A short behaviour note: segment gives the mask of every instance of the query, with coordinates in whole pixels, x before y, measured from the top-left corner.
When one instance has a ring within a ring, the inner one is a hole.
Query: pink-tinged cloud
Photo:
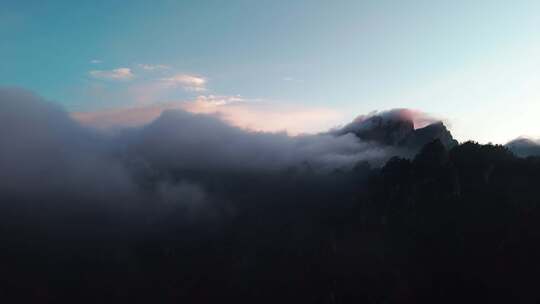
[[[107,129],[140,126],[148,123],[157,118],[164,110],[177,109],[199,114],[216,115],[231,125],[255,131],[278,132],[284,131],[292,135],[321,132],[336,126],[342,122],[344,117],[338,112],[333,109],[284,105],[280,105],[259,101],[247,101],[237,96],[219,96],[209,95],[207,96],[200,96],[195,100],[191,101],[166,103],[147,106],[119,108],[104,111],[72,113],[72,117],[85,125],[100,129]]]
[[[163,83],[168,86],[173,87],[180,87],[188,91],[201,92],[206,90],[206,84],[207,80],[205,78],[198,76],[186,74],[177,74],[170,77],[160,79]]]
[[[265,131],[270,132],[281,131],[285,131],[293,135],[304,133],[313,133],[322,131],[335,126],[342,122],[343,117],[340,113],[332,109],[269,103],[270,102],[253,102],[237,100],[233,97],[224,98],[219,96],[201,96],[194,101],[186,102],[183,109],[193,113],[213,114],[218,115],[231,124],[235,126],[257,131]]]
[[[92,77],[100,79],[113,80],[129,80],[133,78],[134,74],[132,73],[130,68],[128,68],[122,67],[124,68],[119,68],[111,70],[93,70],[89,72],[89,73]]]

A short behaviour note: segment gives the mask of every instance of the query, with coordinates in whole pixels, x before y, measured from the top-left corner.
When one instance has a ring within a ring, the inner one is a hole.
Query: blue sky
[[[23,87],[62,105],[70,112],[106,111],[133,106],[149,106],[177,101],[210,100],[217,104],[240,100],[246,103],[265,104],[255,111],[248,105],[247,110],[236,104],[233,111],[258,115],[246,123],[254,125],[267,113],[273,124],[288,128],[287,124],[281,125],[279,113],[290,110],[291,116],[283,119],[302,121],[301,117],[310,117],[310,131],[345,122],[359,114],[399,107],[415,108],[445,119],[458,139],[503,142],[518,136],[540,137],[540,75],[540,3],[536,1],[309,1],[111,1],[22,1],[2,0],[0,14],[0,85]]]

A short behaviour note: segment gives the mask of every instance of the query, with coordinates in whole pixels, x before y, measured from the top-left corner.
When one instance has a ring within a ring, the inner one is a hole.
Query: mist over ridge
[[[257,132],[232,126],[216,116],[176,110],[168,110],[146,125],[109,133],[82,126],[60,108],[25,90],[0,88],[0,228],[6,250],[0,251],[0,260],[6,262],[0,296],[35,302],[42,299],[64,303],[84,293],[83,303],[130,301],[137,304],[155,300],[166,303],[187,302],[214,302],[234,296],[247,302],[274,303],[285,296],[287,303],[309,302],[312,297],[323,303],[361,301],[377,298],[393,303],[432,302],[440,297],[438,289],[452,295],[447,297],[454,300],[474,289],[473,300],[507,301],[518,296],[535,300],[537,292],[526,283],[536,270],[520,263],[535,264],[538,240],[537,184],[540,180],[536,141],[522,139],[505,145],[480,145],[474,142],[457,143],[443,123],[417,111],[398,109],[362,116],[343,127],[318,134],[290,136],[285,133]],[[502,263],[509,268],[497,268]]]

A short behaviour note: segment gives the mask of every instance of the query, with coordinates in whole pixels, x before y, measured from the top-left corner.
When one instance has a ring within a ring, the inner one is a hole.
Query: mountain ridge
[[[426,144],[435,140],[439,139],[445,148],[449,149],[457,145],[458,143],[447,128],[442,121],[433,121],[423,127],[415,128],[415,123],[414,118],[407,116],[394,114],[390,111],[370,116],[366,118],[361,117],[348,124],[335,133],[339,136],[352,133],[362,140],[375,142],[385,146],[392,146],[411,150],[418,151]]]

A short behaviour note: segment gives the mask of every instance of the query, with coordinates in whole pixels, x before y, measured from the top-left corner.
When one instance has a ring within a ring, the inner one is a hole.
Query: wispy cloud
[[[240,102],[246,102],[249,101],[243,98],[239,95],[232,96],[214,95],[201,95],[196,98],[195,102],[199,103],[208,107],[217,107]],[[249,102],[253,102],[257,100],[254,100],[250,99]]]
[[[92,76],[92,77],[100,79],[115,80],[129,80],[133,78],[134,76],[130,68],[129,68],[121,67],[123,68],[119,68],[111,70],[93,70],[88,73]]]
[[[72,113],[73,117],[83,124],[103,129],[128,127],[144,125],[159,117],[164,110],[178,109],[193,113],[216,116],[234,126],[255,131],[279,132],[284,131],[292,135],[325,131],[342,123],[345,117],[340,112],[330,108],[288,104],[252,98],[247,99],[237,95],[216,95],[207,93],[207,77],[199,75],[177,72],[165,65],[138,64],[133,68],[140,69],[141,75],[131,85],[127,86],[127,98],[137,102],[131,106],[100,111]],[[117,80],[134,78],[133,74],[129,68],[122,68],[108,71],[91,71],[92,75],[97,78],[113,79]],[[179,101],[176,93],[178,88],[188,92],[197,93],[198,96],[190,100]],[[155,71],[160,69],[167,74],[157,77],[150,72],[147,76],[144,71]],[[299,81],[297,78],[289,81]]]
[[[284,77],[283,80],[288,82],[292,82],[303,83],[304,81],[300,79],[298,79],[291,77]]]
[[[122,67],[123,68],[119,68],[110,70],[93,70],[89,72],[90,75],[96,78],[102,79],[117,80],[129,80],[133,78],[134,76],[130,68]]]
[[[170,77],[160,79],[160,80],[168,86],[177,86],[189,91],[202,92],[206,90],[206,84],[207,80],[205,78],[198,76],[186,74],[177,74]]]
[[[102,60],[96,59],[94,59],[89,62],[93,64],[98,64],[102,63]]]
[[[142,69],[148,71],[164,70],[168,70],[172,68],[171,67],[167,65],[159,64],[138,64],[137,66]]]

